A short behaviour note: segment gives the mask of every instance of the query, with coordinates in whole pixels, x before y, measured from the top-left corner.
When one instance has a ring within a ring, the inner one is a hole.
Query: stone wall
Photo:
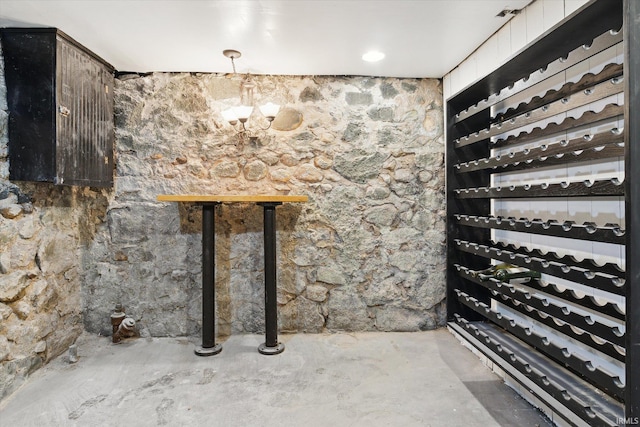
[[[7,126],[8,122],[6,92],[2,57],[0,52],[0,399],[19,387],[28,375],[44,363],[67,350],[83,330],[80,275],[81,277],[83,249],[92,240],[96,224],[105,218],[107,197],[105,192],[84,188],[57,187],[47,184],[9,183],[9,175]]]
[[[201,321],[201,276],[200,209],[195,206],[155,201],[158,194],[192,193],[243,194],[269,193],[309,195],[309,204],[286,204],[278,208],[278,297],[280,330],[293,332],[350,331],[409,331],[433,328],[444,323],[445,296],[443,126],[441,86],[439,80],[350,77],[306,77],[256,76],[256,103],[272,101],[285,106],[269,130],[250,133],[258,138],[240,139],[219,114],[235,102],[239,92],[238,78],[212,74],[176,74],[158,73],[144,76],[131,75],[121,78],[116,85],[117,171],[115,193],[108,206],[106,226],[99,226],[84,263],[83,278],[85,325],[89,331],[108,333],[108,314],[117,301],[136,319],[143,335],[163,336],[198,335]],[[222,334],[263,331],[262,209],[252,205],[221,205],[216,216],[216,282],[218,331]],[[255,111],[248,128],[268,123]]]
[[[18,386],[30,372],[66,350],[83,330],[110,335],[109,315],[117,302],[136,320],[142,335],[163,336],[199,335],[201,327],[201,215],[198,206],[156,202],[157,194],[188,193],[251,194],[262,193],[307,194],[310,203],[278,206],[278,296],[280,331],[287,332],[355,331],[407,331],[433,328],[444,323],[444,191],[441,86],[438,80],[349,77],[256,77],[258,103],[270,100],[285,106],[268,131],[250,132],[256,138],[239,138],[219,113],[236,101],[240,82],[234,77],[210,74],[158,74],[122,77],[116,84],[116,188],[109,190],[8,181],[6,88],[0,75],[0,398]],[[219,334],[263,331],[262,208],[251,205],[221,205],[216,216],[217,317]],[[248,127],[268,124],[256,111]]]

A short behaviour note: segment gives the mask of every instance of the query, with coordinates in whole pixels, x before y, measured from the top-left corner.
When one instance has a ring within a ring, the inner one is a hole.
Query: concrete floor
[[[107,338],[85,334],[78,341],[79,362],[70,365],[65,354],[33,375],[23,387],[0,404],[0,425],[5,426],[208,426],[403,426],[549,426],[548,422],[539,412],[518,396],[490,371],[445,328],[435,331],[412,333],[374,333],[309,335],[301,334],[279,336],[286,345],[285,353],[274,356],[263,356],[255,350],[264,338],[258,335],[233,336],[224,341],[222,354],[209,357],[198,357],[193,354],[194,343],[187,339],[138,339],[115,345]]]

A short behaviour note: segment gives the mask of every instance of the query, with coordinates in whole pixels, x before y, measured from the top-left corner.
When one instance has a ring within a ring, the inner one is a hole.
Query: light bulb
[[[237,123],[238,119],[233,109],[228,109],[221,112],[221,113],[224,119],[228,121],[231,125],[235,125]]]
[[[276,115],[278,114],[280,107],[278,104],[273,104],[275,103],[268,102],[268,103],[261,106],[259,108],[261,112],[269,121],[273,121]]]
[[[235,107],[233,110],[237,117],[240,122],[243,123],[247,121],[253,110],[253,107],[249,106],[238,106],[240,107]]]

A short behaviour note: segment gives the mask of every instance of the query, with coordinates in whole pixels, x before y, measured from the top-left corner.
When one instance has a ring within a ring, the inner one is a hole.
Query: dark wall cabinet
[[[96,55],[59,30],[51,28],[5,28],[0,30],[5,69],[9,115],[9,171],[11,180],[49,182],[59,185],[113,187],[114,157],[113,151],[114,137],[113,100],[114,68]]]

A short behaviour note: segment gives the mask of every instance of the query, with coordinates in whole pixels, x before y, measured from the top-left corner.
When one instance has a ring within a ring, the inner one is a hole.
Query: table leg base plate
[[[267,348],[266,343],[263,343],[259,345],[258,350],[261,354],[268,355],[274,355],[279,354],[283,352],[286,346],[282,343],[278,343],[277,346],[273,347],[268,347]]]
[[[212,347],[208,348],[204,348],[201,346],[197,346],[194,351],[195,354],[199,356],[210,356],[218,354],[222,351],[222,346],[221,344],[217,344]]]

